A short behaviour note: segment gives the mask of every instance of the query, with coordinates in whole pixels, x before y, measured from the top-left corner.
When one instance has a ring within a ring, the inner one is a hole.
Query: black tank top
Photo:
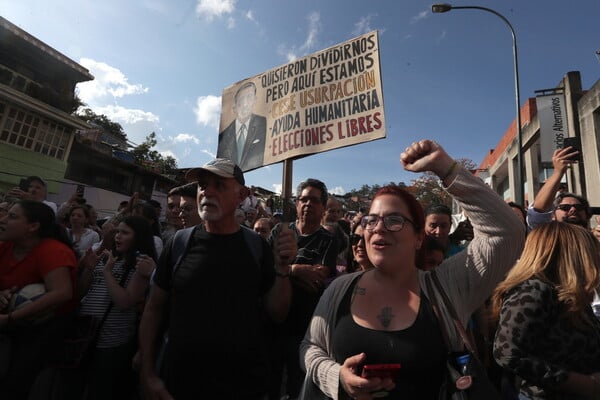
[[[350,305],[355,286],[358,280],[354,280],[340,304],[333,334],[333,351],[336,362],[343,364],[345,359],[363,352],[367,355],[367,364],[391,363],[400,363],[401,367],[399,379],[396,383],[396,388],[384,398],[389,399],[437,399],[440,387],[442,383],[447,352],[441,333],[437,319],[429,302],[425,295],[421,291],[421,300],[417,317],[413,325],[405,329],[397,331],[383,331],[362,327],[355,322],[350,312]]]

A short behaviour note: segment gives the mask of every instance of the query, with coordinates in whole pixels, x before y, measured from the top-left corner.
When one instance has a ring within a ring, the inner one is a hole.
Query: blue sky
[[[1,16],[88,68],[96,80],[78,86],[80,96],[96,113],[102,113],[122,125],[130,140],[138,144],[153,130],[158,136],[157,151],[175,156],[181,168],[202,165],[216,155],[221,91],[230,84],[375,29],[379,31],[380,55],[388,138],[307,157],[293,162],[293,185],[310,176],[324,181],[332,192],[341,194],[364,185],[413,180],[418,176],[402,170],[398,156],[410,142],[429,137],[441,143],[451,155],[481,162],[487,151],[495,146],[515,117],[512,42],[508,27],[495,15],[475,10],[454,10],[445,14],[431,14],[431,1],[405,0],[304,0],[295,2],[278,0],[149,0],[123,1],[39,0],[3,1]],[[554,87],[567,71],[581,71],[584,89],[593,85],[600,78],[600,61],[594,53],[600,49],[600,0],[493,1],[481,0],[453,5],[477,5],[492,8],[506,16],[516,31],[518,44],[521,102],[534,95],[534,90]],[[246,182],[275,191],[281,187],[282,163],[246,173]]]

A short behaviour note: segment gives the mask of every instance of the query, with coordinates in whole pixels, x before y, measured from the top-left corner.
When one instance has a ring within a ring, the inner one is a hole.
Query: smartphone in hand
[[[563,148],[572,147],[572,151],[579,151],[579,153],[569,158],[568,160],[575,162],[581,161],[582,157],[582,155],[581,142],[579,137],[567,137],[563,139]]]
[[[368,364],[363,366],[362,370],[361,377],[366,378],[372,378],[377,377],[383,379],[389,378],[396,382],[401,368],[401,364],[397,363],[392,363],[390,364]]]
[[[20,190],[24,192],[28,192],[29,190],[29,183],[28,179],[24,178],[22,178],[21,180],[20,178],[19,186]]]

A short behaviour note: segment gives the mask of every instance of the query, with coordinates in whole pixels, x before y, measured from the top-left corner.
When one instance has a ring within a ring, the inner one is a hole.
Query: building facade
[[[58,181],[63,178],[67,167],[67,159],[72,145],[75,132],[80,129],[88,129],[88,125],[70,114],[80,105],[75,96],[75,87],[77,83],[94,79],[88,70],[27,33],[0,16],[0,191],[4,192],[17,185],[23,176],[38,175],[47,180],[49,193],[58,191]]]
[[[600,206],[600,81],[598,81],[587,91],[582,88],[580,72],[568,72],[555,87],[565,94],[565,100],[569,137],[580,137],[582,149],[582,161],[573,165],[566,175],[565,181],[568,191],[585,196],[593,206]],[[519,177],[517,164],[518,150],[516,124],[514,120],[495,148],[490,151],[479,166],[477,174],[507,201],[514,201]],[[540,123],[538,118],[535,98],[529,98],[521,108],[523,156],[523,190],[526,207],[532,203],[536,194],[547,178],[553,171],[552,163],[542,163],[540,152]]]
[[[127,151],[128,145],[125,139],[114,137],[97,125],[87,123],[73,114],[81,104],[74,93],[77,83],[94,79],[87,69],[21,29],[0,16],[0,193],[5,193],[12,188],[18,186],[21,178],[34,175],[42,177],[48,184],[48,199],[59,204],[68,200],[77,189],[83,190],[85,199],[95,207],[101,217],[113,214],[120,201],[129,199],[133,193],[138,193],[141,200],[156,199],[166,208],[166,192],[177,184],[175,180],[135,164],[132,154]]]

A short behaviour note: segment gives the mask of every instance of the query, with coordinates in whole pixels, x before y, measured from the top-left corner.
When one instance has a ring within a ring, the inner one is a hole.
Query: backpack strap
[[[262,267],[263,255],[263,246],[261,237],[254,231],[246,226],[240,225],[244,236],[244,239],[248,246],[255,262],[260,269]]]
[[[184,257],[187,252],[191,239],[196,228],[196,226],[177,230],[173,237],[171,244],[171,254],[172,276],[181,263]]]
[[[178,230],[174,235],[171,245],[171,255],[172,273],[174,273],[181,263],[189,247],[196,226]],[[241,226],[245,242],[246,242],[255,261],[259,268],[262,266],[263,254],[263,250],[262,239],[257,233],[245,226]]]

